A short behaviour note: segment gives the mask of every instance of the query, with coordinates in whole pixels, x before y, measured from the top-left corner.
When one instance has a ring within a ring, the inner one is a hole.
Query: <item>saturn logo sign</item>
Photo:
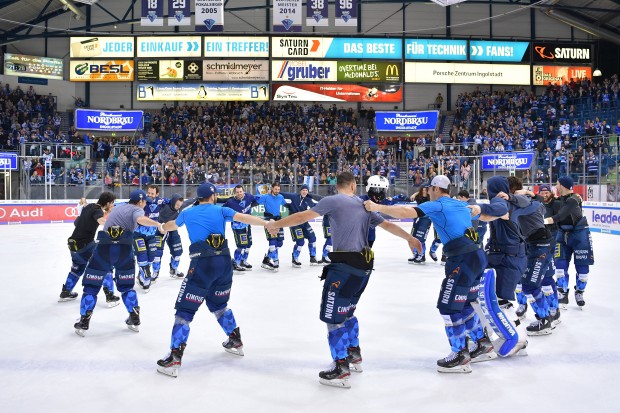
[[[554,54],[550,52],[546,52],[546,47],[544,46],[535,46],[535,51],[544,59],[550,59],[550,60],[555,58]]]

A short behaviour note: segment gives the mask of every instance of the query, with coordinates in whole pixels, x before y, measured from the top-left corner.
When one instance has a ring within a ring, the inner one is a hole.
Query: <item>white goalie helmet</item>
[[[373,202],[378,203],[382,201],[386,197],[389,186],[389,182],[387,178],[383,176],[378,175],[374,175],[369,178],[367,182],[366,191],[369,197]]]

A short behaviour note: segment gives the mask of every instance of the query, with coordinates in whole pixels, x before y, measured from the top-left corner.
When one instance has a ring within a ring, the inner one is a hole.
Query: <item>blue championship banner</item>
[[[324,27],[329,25],[328,10],[328,0],[307,0],[306,15],[306,26],[322,26]]]
[[[191,21],[190,0],[168,0],[168,26],[187,26],[191,25]]]
[[[273,0],[273,32],[301,32],[302,26],[302,0]]]
[[[335,25],[338,26],[353,27],[357,27],[357,21],[358,17],[357,13],[358,7],[358,0],[335,0]]]
[[[408,112],[378,111],[375,116],[376,125],[377,131],[405,132],[432,131],[436,130],[438,119],[438,111]]]
[[[521,170],[525,170],[530,169],[534,158],[534,152],[510,152],[506,153],[500,153],[482,154],[482,171],[491,171],[493,170],[498,171]]]
[[[75,109],[75,126],[78,130],[125,131],[134,131],[142,127],[143,111],[114,111],[86,109]]]
[[[195,0],[195,26],[197,32],[223,32],[224,24],[224,0]]]
[[[163,26],[164,21],[163,17],[164,13],[164,0],[142,0],[142,9],[141,18],[140,22],[141,26]]]

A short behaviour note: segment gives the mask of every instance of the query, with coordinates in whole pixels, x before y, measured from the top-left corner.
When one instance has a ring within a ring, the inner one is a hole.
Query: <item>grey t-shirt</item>
[[[104,225],[103,231],[105,231],[112,226],[119,226],[125,230],[134,231],[138,227],[137,220],[139,217],[144,216],[144,210],[133,204],[120,204],[122,205],[115,206],[110,213]]]
[[[363,200],[356,196],[350,196],[343,194],[324,197],[319,203],[311,210],[321,215],[329,214],[332,231],[333,251],[349,251],[360,252],[364,247],[368,246],[368,231],[370,227],[375,227],[381,224],[385,219],[378,214],[366,211],[363,204]]]

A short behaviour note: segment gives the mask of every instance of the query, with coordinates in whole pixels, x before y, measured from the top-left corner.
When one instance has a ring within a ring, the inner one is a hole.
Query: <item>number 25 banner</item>
[[[223,32],[224,22],[224,0],[195,0],[195,19],[196,31],[201,32]]]
[[[340,26],[357,27],[358,11],[358,0],[335,0],[335,25]]]

